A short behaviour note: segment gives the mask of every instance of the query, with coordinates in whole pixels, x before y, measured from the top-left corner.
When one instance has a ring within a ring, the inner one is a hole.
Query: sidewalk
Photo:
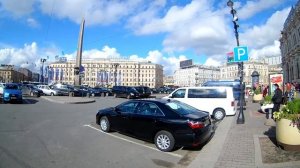
[[[86,97],[77,97],[61,96],[41,96],[41,98],[42,98],[55,103],[68,104],[80,104],[91,103],[95,102],[95,99],[91,97],[92,98]]]
[[[257,109],[261,108],[259,103],[253,103],[250,97],[247,103],[247,107],[244,111],[245,120],[245,124],[236,124],[237,115],[233,117],[226,117],[219,125],[215,135],[211,141],[202,149],[194,161],[189,166],[189,168],[241,168],[266,168],[264,167],[277,168],[281,167],[290,168],[300,168],[300,152],[287,152],[276,147],[276,140],[275,127],[264,125],[266,118],[265,114],[259,113]]]

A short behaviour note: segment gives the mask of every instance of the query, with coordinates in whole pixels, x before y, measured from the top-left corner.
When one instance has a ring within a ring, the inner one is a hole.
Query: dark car
[[[128,99],[135,98],[139,98],[140,96],[139,92],[133,87],[129,86],[115,86],[112,88],[112,92],[115,98],[116,97],[124,97]]]
[[[60,92],[62,94],[60,95],[67,96],[81,96],[82,94],[83,93],[78,90],[80,89],[76,90],[72,85],[60,84],[54,84],[56,85],[52,85],[51,88],[56,90]]]
[[[3,103],[4,103],[12,101],[16,101],[20,103],[24,102],[23,101],[21,88],[16,84],[14,83],[9,83],[5,84],[5,85],[3,89],[3,101],[2,99]]]
[[[100,96],[112,96],[112,92],[107,88],[103,87],[95,87],[97,88],[92,88],[100,94]]]
[[[23,95],[27,95],[31,96],[40,97],[42,94],[43,96],[43,91],[36,86],[37,85],[29,84],[25,84],[23,85],[22,86],[22,93]]]
[[[172,151],[174,147],[191,146],[197,146],[206,142],[214,135],[214,126],[208,113],[203,111],[201,111],[186,104],[175,100],[155,99],[141,99],[139,100],[131,100],[114,107],[99,110],[96,116],[96,122],[100,127],[102,131],[107,132],[114,130],[142,139],[154,142],[157,148],[162,151]]]
[[[145,86],[136,86],[135,89],[140,93],[140,97],[144,97],[145,98],[150,97],[151,93],[151,89],[149,87]]]

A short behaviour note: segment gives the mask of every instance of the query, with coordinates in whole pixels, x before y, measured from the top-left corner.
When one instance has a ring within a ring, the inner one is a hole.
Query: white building
[[[179,69],[175,71],[174,76],[174,82],[176,86],[181,86],[179,87],[186,86],[200,86],[205,82],[211,80],[219,80],[220,78],[220,69],[216,67],[207,66],[201,65],[191,65],[191,66],[184,68]]]
[[[250,61],[244,62],[244,65],[243,70],[244,74],[243,83],[244,81],[246,85],[252,85],[252,76],[251,76],[254,71],[257,71],[259,74],[259,83],[262,84],[268,84],[269,72],[268,68],[268,64],[264,62],[258,61],[248,60]],[[221,73],[220,78],[223,80],[233,80],[240,79],[240,76],[238,72],[238,64],[236,63],[228,63],[221,67],[220,66],[220,71]]]
[[[82,75],[82,84],[86,84],[93,87],[98,85],[103,86],[111,87],[115,85],[136,86],[142,85],[147,86],[151,88],[155,88],[163,86],[163,66],[149,62],[143,62],[133,61],[122,59],[99,59],[97,60],[82,60],[82,66],[84,67],[84,71]],[[49,80],[52,82],[57,82],[70,84],[74,84],[74,74],[75,60],[69,60],[66,62],[55,62],[50,64],[50,70],[48,74]]]
[[[280,44],[282,59],[282,66],[284,78],[284,82],[300,82],[300,1],[298,1],[296,5],[291,10],[284,24],[284,27],[281,33]]]

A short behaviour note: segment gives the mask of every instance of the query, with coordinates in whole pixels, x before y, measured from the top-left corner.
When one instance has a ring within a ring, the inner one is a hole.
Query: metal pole
[[[245,122],[243,110],[244,98],[244,94],[243,77],[243,62],[239,62],[238,65],[240,73],[240,106],[238,117],[236,122],[238,123],[236,124],[244,124]],[[234,29],[234,33],[235,33],[237,48],[240,44],[239,43],[239,37],[238,28],[239,26],[236,21],[237,21],[237,17],[235,16],[236,14],[236,10],[234,10],[233,5],[234,4],[232,0],[228,0],[227,5],[231,8],[231,12],[233,19]]]

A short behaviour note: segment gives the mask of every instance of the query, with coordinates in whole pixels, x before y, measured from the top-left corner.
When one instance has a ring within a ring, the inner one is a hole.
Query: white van
[[[206,111],[210,113],[216,120],[221,120],[227,115],[235,115],[237,109],[232,87],[182,87],[184,88],[179,88],[174,91],[169,95],[163,98],[172,99],[174,99],[185,103],[194,107],[200,110]]]

